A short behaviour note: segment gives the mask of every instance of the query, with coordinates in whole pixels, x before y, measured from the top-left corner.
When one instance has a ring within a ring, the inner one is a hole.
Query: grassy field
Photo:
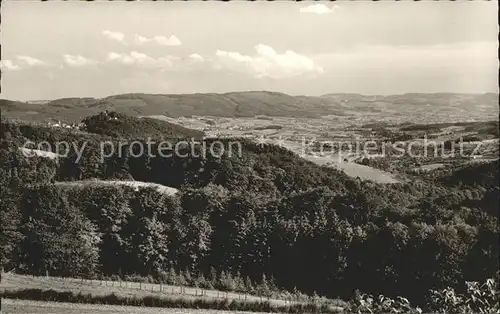
[[[167,295],[172,297],[185,298],[223,299],[247,301],[249,302],[266,301],[276,305],[287,305],[295,302],[288,300],[267,299],[267,298],[238,293],[209,290],[197,288],[133,282],[117,281],[85,280],[73,278],[43,277],[35,277],[8,273],[2,274],[2,281],[0,285],[0,291],[36,288],[43,289],[51,289],[57,291],[65,291],[87,293],[94,295],[105,295],[113,293],[119,296],[133,296],[138,297]]]
[[[87,304],[81,304],[58,302],[47,302],[20,300],[2,299],[2,313],[17,314],[23,313],[24,314],[89,314],[121,314],[125,313],[130,314],[187,314],[191,313],[196,314],[218,314],[222,313],[241,314],[258,313],[256,312],[245,312],[231,311],[209,310],[185,309],[156,308],[128,306],[101,305]]]
[[[370,180],[374,182],[385,184],[398,183],[399,181],[393,177],[390,173],[377,169],[363,165],[358,164],[351,162],[338,161],[338,158],[332,157],[310,156],[305,156],[304,158],[315,163],[319,165],[326,165],[343,171],[349,176],[354,178],[358,177],[364,180]]]
[[[156,306],[149,303],[140,302],[140,303],[101,302],[96,299],[108,300],[111,294],[112,298],[141,300],[155,298],[159,300],[171,300],[156,308],[155,313],[163,313],[159,308],[193,308],[184,312],[176,309],[172,309],[164,313],[193,313],[197,309],[244,309],[246,314],[250,311],[263,311],[267,303],[269,309],[273,308],[273,312],[277,311],[281,312],[293,307],[303,308],[325,306],[329,313],[336,313],[341,312],[345,305],[342,301],[331,300],[328,304],[321,303],[307,303],[288,300],[271,299],[244,294],[201,289],[197,288],[133,282],[91,280],[85,279],[48,277],[36,277],[7,273],[3,273],[0,285],[0,292],[8,299],[25,299],[25,301],[8,300],[2,308],[7,313],[135,313],[135,305]],[[32,293],[24,294],[30,290],[53,291],[50,297],[37,297]],[[55,295],[63,293],[87,296],[70,299],[60,298]],[[221,313],[221,310],[201,311],[198,313]],[[40,301],[66,301],[71,303],[58,302],[54,304]],[[124,305],[131,306],[129,311],[123,311]],[[37,300],[32,302],[27,302],[26,299]],[[107,306],[100,306],[103,304],[110,304]],[[100,311],[95,311],[96,306]]]
[[[85,180],[81,181],[72,181],[56,182],[56,185],[62,186],[73,187],[81,187],[94,184],[95,185],[121,185],[128,186],[136,190],[140,188],[148,187],[156,189],[158,192],[163,193],[169,195],[173,195],[177,193],[178,189],[154,183],[137,181],[110,180],[107,181],[103,180]]]

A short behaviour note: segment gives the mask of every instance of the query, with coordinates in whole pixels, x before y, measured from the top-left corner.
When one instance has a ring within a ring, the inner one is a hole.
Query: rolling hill
[[[319,117],[327,115],[344,115],[354,112],[361,114],[379,114],[411,117],[415,115],[424,114],[430,117],[437,116],[448,119],[457,115],[474,120],[482,120],[484,116],[498,115],[498,95],[493,93],[481,94],[456,94],[448,93],[426,94],[408,94],[384,96],[369,96],[357,94],[327,94],[319,97],[305,96],[293,96],[281,93],[264,91],[251,91],[247,92],[234,92],[222,94],[209,93],[183,94],[125,94],[111,96],[99,99],[91,98],[63,98],[44,103],[0,100],[0,108],[4,116],[11,118],[29,119],[38,121],[57,120],[72,122],[80,121],[85,117],[107,110],[135,116],[162,115],[170,117],[193,116],[249,117],[259,115],[290,117]]]

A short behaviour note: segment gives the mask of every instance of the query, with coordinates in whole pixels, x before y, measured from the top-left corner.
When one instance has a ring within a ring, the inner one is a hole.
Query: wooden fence
[[[0,286],[2,286],[1,279],[10,277],[14,278],[23,279],[30,282],[31,285],[51,283],[56,287],[60,284],[67,283],[75,284],[77,290],[80,285],[85,286],[108,287],[139,290],[154,293],[162,293],[172,295],[179,295],[192,297],[228,299],[232,299],[248,301],[268,301],[275,304],[285,305],[295,303],[303,303],[292,299],[292,297],[280,299],[274,299],[264,296],[251,295],[246,293],[230,292],[207,289],[196,287],[176,286],[174,285],[127,281],[119,281],[95,279],[77,278],[57,277],[49,276],[48,272],[45,276],[39,276],[21,275],[8,273],[4,273],[3,268],[0,276]]]

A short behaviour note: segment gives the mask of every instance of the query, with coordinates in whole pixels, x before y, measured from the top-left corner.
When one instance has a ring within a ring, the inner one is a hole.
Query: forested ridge
[[[257,115],[280,117],[319,117],[329,115],[348,116],[353,108],[357,113],[379,114],[381,118],[388,115],[390,111],[395,110],[401,114],[411,116],[422,113],[429,118],[438,116],[445,119],[457,113],[470,117],[479,117],[484,113],[491,115],[498,115],[498,93],[468,94],[446,93],[425,94],[411,93],[399,95],[376,96],[344,93],[323,95],[319,97],[311,96],[293,96],[277,92],[263,91],[244,91],[246,92],[179,94],[144,94],[136,93],[115,95],[99,99],[91,98],[64,98],[45,102],[44,105],[0,99],[0,105],[5,117],[45,121],[52,119],[67,120],[71,122],[78,122],[87,116],[95,115],[105,110],[115,111],[132,116],[164,115],[170,117],[203,116],[236,117],[253,117]]]
[[[436,176],[406,183],[384,185],[350,178],[341,171],[316,165],[283,148],[270,145],[259,146],[245,139],[223,139],[227,143],[238,140],[243,143],[243,156],[222,154],[221,158],[205,152],[206,158],[195,157],[187,146],[183,151],[188,157],[132,156],[125,146],[122,156],[114,155],[101,161],[98,143],[136,136],[141,141],[140,124],[124,127],[123,134],[98,131],[94,134],[2,121],[0,154],[2,263],[8,269],[29,273],[70,276],[129,275],[162,277],[172,269],[210,277],[215,272],[259,282],[265,277],[273,281],[279,288],[344,298],[352,297],[355,291],[392,296],[403,295],[418,304],[425,302],[429,290],[451,287],[463,292],[465,281],[483,281],[494,276],[498,268],[498,191],[498,160],[484,165],[471,164]],[[18,148],[27,140],[55,142],[64,141],[87,142],[83,156],[77,163],[75,151],[63,158],[25,157]],[[134,180],[156,183],[180,189],[177,195],[165,195],[153,189],[116,186],[85,185],[78,187],[53,183],[86,179],[115,180]],[[153,144],[153,153],[159,149]]]
[[[191,137],[201,139],[205,132],[190,129],[164,121],[145,117],[143,118],[138,118],[115,112],[105,112],[85,118],[83,122],[85,130],[91,133],[110,136],[117,138],[127,138],[132,139],[149,137],[158,139],[166,137],[175,138]]]

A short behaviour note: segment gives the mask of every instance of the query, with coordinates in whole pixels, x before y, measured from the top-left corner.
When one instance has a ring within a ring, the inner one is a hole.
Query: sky
[[[445,1],[404,1],[270,2],[183,2],[86,2],[78,1],[58,2],[14,1],[2,1],[1,57],[2,79],[1,98],[20,100],[47,100],[68,97],[102,97],[124,93],[144,93],[167,94],[270,90],[295,95],[319,95],[330,93],[388,94],[449,92],[472,93],[498,92],[498,44],[497,1],[473,1],[453,2]]]

